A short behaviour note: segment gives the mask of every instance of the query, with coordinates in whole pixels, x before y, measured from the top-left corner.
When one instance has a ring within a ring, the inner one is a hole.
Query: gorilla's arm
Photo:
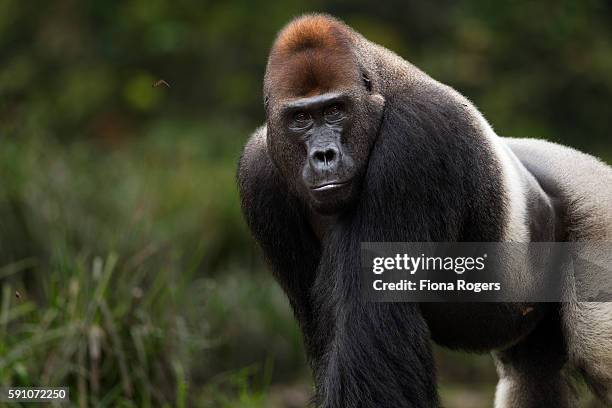
[[[286,293],[294,310],[297,319],[304,333],[310,333],[311,312],[310,291],[320,256],[320,249],[308,224],[303,206],[297,198],[289,192],[286,184],[277,171],[266,151],[266,127],[261,127],[251,137],[244,150],[240,160],[237,174],[243,213],[254,236],[261,247],[265,257],[271,266],[275,276]],[[308,347],[308,336],[304,337]]]
[[[326,352],[315,361],[314,369],[317,392],[317,406],[328,408],[358,407],[362,408],[399,407],[438,407],[435,377],[435,370],[428,329],[417,304],[405,303],[368,303],[361,298],[359,229],[349,225],[344,225],[333,232],[328,238],[317,280],[313,289],[316,307],[316,331],[313,337],[318,342],[315,348]]]

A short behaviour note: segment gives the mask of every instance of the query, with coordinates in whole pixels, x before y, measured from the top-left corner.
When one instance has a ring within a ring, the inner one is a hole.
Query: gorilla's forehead
[[[347,89],[358,80],[358,72],[352,60],[348,56],[336,53],[327,49],[318,48],[314,49],[303,50],[288,56],[277,64],[271,64],[268,69],[268,77],[275,86],[274,93],[279,97],[283,98],[308,97],[329,92],[340,89]]]

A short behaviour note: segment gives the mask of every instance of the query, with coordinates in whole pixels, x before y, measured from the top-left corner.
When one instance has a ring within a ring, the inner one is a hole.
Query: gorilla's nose
[[[339,160],[339,149],[334,144],[330,144],[330,145],[318,147],[313,148],[310,153],[310,161],[311,165],[315,170],[320,171],[328,171],[332,170],[336,168]]]

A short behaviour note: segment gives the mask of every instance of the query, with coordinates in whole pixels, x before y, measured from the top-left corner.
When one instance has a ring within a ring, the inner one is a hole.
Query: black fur
[[[353,208],[340,216],[322,242],[318,242],[309,224],[308,206],[290,192],[264,150],[259,150],[256,157],[243,156],[240,163],[239,178],[243,210],[249,225],[288,296],[303,330],[308,353],[315,374],[318,404],[325,407],[423,407],[437,406],[433,360],[431,355],[429,331],[417,304],[384,304],[366,303],[362,300],[359,276],[360,241],[446,241],[469,240],[494,241],[501,237],[500,198],[496,165],[475,131],[464,119],[461,107],[433,103],[438,98],[422,98],[407,90],[394,95],[385,95],[387,102],[382,126],[370,157],[360,199]]]

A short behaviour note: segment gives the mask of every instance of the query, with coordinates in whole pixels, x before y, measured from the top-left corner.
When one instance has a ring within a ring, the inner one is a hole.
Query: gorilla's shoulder
[[[238,164],[237,179],[242,203],[245,209],[257,207],[259,205],[268,205],[271,200],[277,200],[279,196],[286,195],[288,188],[272,161],[267,149],[267,130],[265,124],[255,130],[249,139],[244,148]]]
[[[243,163],[243,161],[256,159],[258,158],[260,159],[267,155],[266,146],[267,125],[262,125],[253,132],[249,138],[243,150],[240,160],[241,166]]]
[[[256,129],[249,138],[242,152],[238,166],[238,180],[241,187],[243,186],[243,183],[251,179],[267,166],[272,164],[267,152],[266,139],[267,130],[265,124]]]

